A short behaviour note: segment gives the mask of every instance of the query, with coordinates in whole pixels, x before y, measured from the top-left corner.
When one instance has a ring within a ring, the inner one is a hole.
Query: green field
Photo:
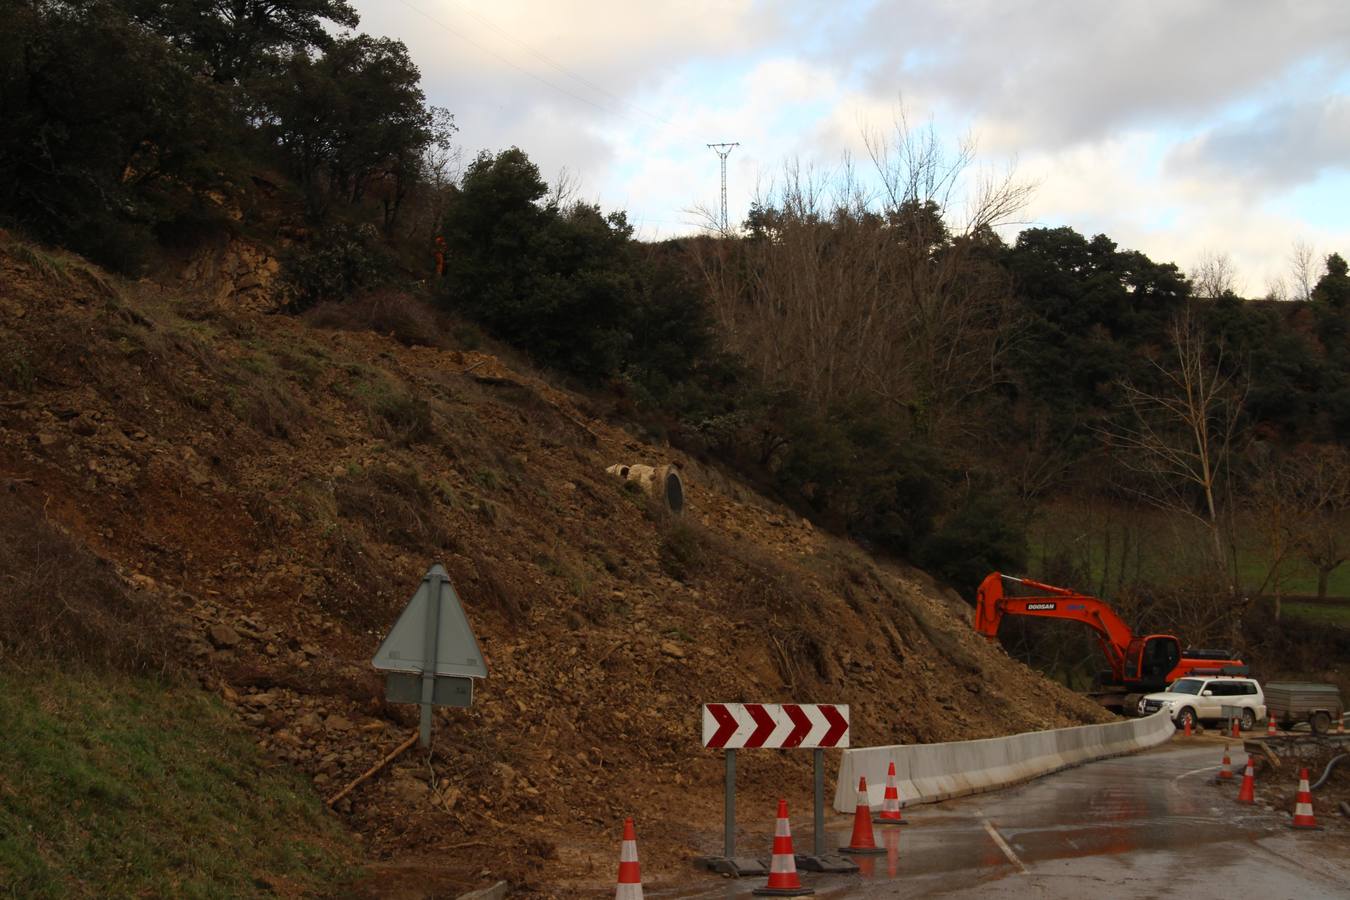
[[[1332,604],[1283,601],[1282,606],[1283,615],[1321,624],[1350,628],[1350,600]]]
[[[1193,520],[1148,509],[1132,508],[1117,504],[1058,501],[1039,510],[1030,530],[1029,576],[1038,577],[1066,566],[1085,575],[1088,583],[1071,586],[1109,598],[1122,587],[1139,582],[1166,585],[1212,567],[1208,533]],[[1263,543],[1259,521],[1239,529],[1236,563],[1238,586],[1247,593],[1274,594],[1276,585],[1269,579],[1271,552]],[[1279,593],[1288,596],[1312,596],[1317,594],[1317,571],[1303,559],[1289,558],[1279,571]],[[1350,624],[1350,604],[1343,608],[1293,602],[1284,604],[1286,614],[1332,624]],[[1327,594],[1331,597],[1350,597],[1350,564],[1344,564],[1330,574]]]
[[[245,732],[217,700],[195,689],[118,675],[80,675],[51,670],[39,674],[0,669],[0,873],[0,897],[211,897],[332,895],[352,875],[344,861],[354,856],[348,836],[303,779],[292,772],[268,767]]]

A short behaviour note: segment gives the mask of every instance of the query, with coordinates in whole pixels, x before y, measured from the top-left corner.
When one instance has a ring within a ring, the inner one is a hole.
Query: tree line
[[[325,219],[334,206],[376,205],[386,234],[398,227],[410,194],[427,176],[428,161],[447,146],[455,126],[449,113],[426,104],[418,71],[401,42],[347,31],[359,25],[355,9],[342,0],[0,0],[0,121],[0,217],[42,238],[67,245],[114,269],[135,273],[145,265],[156,244],[227,227],[273,183],[265,173],[281,172],[313,222]]]

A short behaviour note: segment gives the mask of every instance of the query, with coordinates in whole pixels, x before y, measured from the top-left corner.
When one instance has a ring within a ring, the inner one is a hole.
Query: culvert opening
[[[678,513],[682,511],[684,503],[684,492],[681,478],[673,471],[669,471],[666,476],[665,483],[665,498],[668,506],[672,512]]]

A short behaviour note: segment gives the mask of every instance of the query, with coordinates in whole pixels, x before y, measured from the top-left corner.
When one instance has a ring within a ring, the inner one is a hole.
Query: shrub
[[[822,414],[801,411],[785,426],[786,448],[774,477],[787,498],[806,505],[828,525],[841,528],[892,553],[907,554],[930,533],[944,493],[937,456],[930,449],[902,433],[892,422],[863,407]]]
[[[376,398],[372,409],[384,427],[380,429],[386,437],[406,446],[429,440],[433,432],[430,404],[425,400],[406,394],[390,394]]]
[[[920,544],[915,555],[917,562],[931,573],[945,579],[968,597],[972,597],[980,581],[991,571],[1019,570],[1025,566],[1028,552],[1026,531],[1011,503],[995,491],[972,489],[961,504],[945,518],[938,529]]]
[[[441,327],[432,308],[408,293],[394,290],[378,290],[344,301],[332,301],[319,303],[306,314],[307,320],[316,327],[346,331],[366,330],[390,336],[405,346],[420,346],[443,347],[447,343],[441,333]]]
[[[659,546],[658,556],[661,567],[669,576],[683,582],[689,581],[700,566],[706,562],[707,552],[702,535],[694,525],[682,519],[676,519],[666,531]]]
[[[346,474],[337,480],[334,491],[338,514],[344,518],[365,523],[372,538],[413,550],[431,548],[443,549],[452,545],[453,539],[442,523],[432,499],[433,491],[414,471],[384,467]]]
[[[48,520],[39,507],[19,496],[14,486],[0,482],[0,657],[66,666],[75,664],[134,673],[162,670],[167,662],[165,630],[153,605],[127,593],[109,563],[96,557]]]
[[[340,223],[325,227],[313,235],[307,243],[296,247],[283,258],[283,278],[290,295],[291,312],[303,312],[321,302],[344,301],[361,290],[371,288],[387,277],[392,268],[388,253],[378,246],[378,234],[372,225],[356,226]]]
[[[35,371],[31,360],[21,347],[12,346],[0,352],[0,383],[14,390],[26,393],[32,390],[36,379]]]

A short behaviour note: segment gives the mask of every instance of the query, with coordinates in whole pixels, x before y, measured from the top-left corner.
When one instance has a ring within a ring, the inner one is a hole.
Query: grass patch
[[[682,582],[688,582],[706,565],[708,553],[705,537],[696,526],[682,519],[674,519],[663,534],[658,550],[658,557],[662,570],[671,577]]]
[[[67,260],[63,257],[47,253],[35,246],[19,241],[7,243],[4,248],[16,260],[32,269],[42,281],[60,287],[70,287],[71,283]]]
[[[0,351],[0,383],[16,391],[27,393],[33,389],[36,379],[36,372],[30,356],[22,345],[12,345]]]
[[[1039,580],[1074,577],[1076,582],[1065,586],[1110,597],[1131,584],[1147,583],[1161,588],[1175,585],[1212,566],[1208,532],[1192,520],[1155,510],[1135,508],[1122,504],[1076,502],[1069,500],[1044,504],[1029,534],[1029,572],[1023,573]],[[1263,544],[1259,527],[1251,522],[1239,522],[1236,560],[1238,583],[1248,592],[1257,592],[1269,573],[1271,553]],[[1304,560],[1294,556],[1285,562],[1281,588],[1284,594],[1316,595],[1318,573]],[[1350,596],[1350,563],[1331,572],[1327,589],[1330,596]],[[1265,593],[1272,593],[1274,588],[1267,584]]]
[[[408,293],[385,289],[342,301],[331,301],[319,304],[304,314],[309,324],[322,329],[353,331],[367,330],[388,336],[406,346],[442,347],[445,343],[435,310],[427,303]]]
[[[438,509],[433,501],[434,487],[423,481],[415,471],[389,467],[373,467],[367,470],[352,471],[338,478],[333,486],[337,513],[343,518],[364,523],[368,532],[373,538],[412,550],[441,549],[454,546],[456,542],[444,524]]]
[[[13,490],[0,490],[0,659],[35,661],[59,660],[61,665],[81,664],[130,672],[160,671],[167,665],[167,640],[159,611],[148,601],[127,592],[110,565],[73,540],[45,517],[36,501]],[[1,734],[10,731],[0,716]]]
[[[1350,628],[1350,602],[1334,602],[1319,603],[1292,601],[1285,600],[1281,605],[1283,615],[1322,625],[1331,625],[1343,628]]]
[[[54,667],[35,674],[0,669],[0,720],[5,723],[5,740],[0,742],[0,895],[43,898],[130,896],[231,897],[278,893],[330,894],[351,875],[344,860],[354,856],[347,836],[298,774],[267,768],[248,736],[215,699],[195,690],[143,677],[65,672]]]

